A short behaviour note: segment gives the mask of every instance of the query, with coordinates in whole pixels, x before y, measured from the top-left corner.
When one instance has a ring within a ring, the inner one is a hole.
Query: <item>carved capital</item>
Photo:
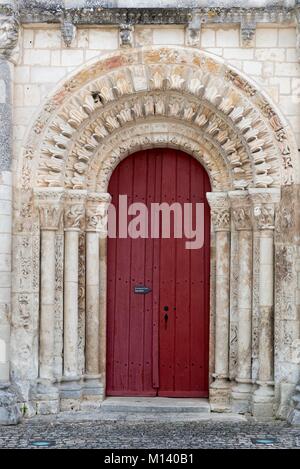
[[[229,196],[231,204],[231,211],[232,217],[236,230],[241,231],[248,231],[252,229],[252,208],[251,201],[247,192],[245,191],[233,191],[229,192]]]
[[[258,230],[275,230],[275,220],[276,210],[280,201],[280,189],[275,188],[273,189],[249,189],[249,194],[251,199],[252,205],[252,212],[254,227]]]
[[[0,58],[4,58],[9,59],[13,53],[14,50],[17,45],[19,34],[19,23],[15,16],[8,16],[0,14]]]
[[[34,193],[36,206],[37,206],[39,210],[40,220],[40,224],[41,230],[45,230],[49,231],[58,229],[61,221],[63,210],[63,202],[65,193],[64,189],[36,189]]]
[[[85,209],[86,191],[80,190],[74,190],[66,193],[66,200],[64,212],[64,226],[65,230],[77,230],[79,231],[82,227],[82,222],[84,221]]]
[[[227,193],[221,192],[211,192],[206,194],[208,202],[211,208],[211,217],[214,231],[230,231],[230,202]]]
[[[88,196],[86,208],[86,231],[94,232],[95,231],[101,232],[106,231],[107,219],[107,213],[109,205],[111,201],[111,196],[107,193],[89,193]]]

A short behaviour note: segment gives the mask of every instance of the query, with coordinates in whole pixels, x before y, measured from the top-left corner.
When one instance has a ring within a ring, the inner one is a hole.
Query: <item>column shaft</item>
[[[65,255],[64,288],[64,377],[71,379],[78,379],[78,252],[79,232],[77,231],[65,231]]]
[[[238,300],[238,373],[237,380],[242,382],[249,383],[251,382],[251,349],[252,339],[251,335],[252,325],[252,245],[252,231],[239,231],[239,251]]]
[[[40,317],[40,332],[39,375],[42,380],[46,380],[53,382],[54,378],[53,373],[54,345],[54,318],[55,296],[55,230],[41,230],[41,294]]]
[[[274,274],[274,252],[273,231],[267,231],[262,233],[261,232],[260,245],[260,324],[259,347],[259,359],[260,364],[259,371],[259,382],[263,383],[272,382],[273,380],[273,361],[274,357],[273,346],[273,306],[274,302],[273,298],[274,292],[273,282]]]
[[[207,193],[207,198],[211,208],[211,212],[212,224],[215,232],[216,254],[216,272],[215,295],[215,356],[214,381],[210,388],[210,402],[214,410],[223,410],[228,408],[229,404],[230,391],[229,384],[229,328],[230,306],[230,230],[231,226],[230,209],[228,194],[215,192],[216,193]]]
[[[275,218],[276,208],[280,200],[280,189],[250,189],[249,191],[252,197],[253,207],[253,215],[256,227],[260,234],[259,285],[259,368],[257,384],[257,388],[253,396],[253,414],[258,417],[272,417],[274,413],[274,304],[274,240]]]
[[[229,233],[221,231],[216,233],[216,319],[215,323],[216,327],[215,342],[215,372],[217,380],[228,380],[229,362],[229,285],[230,263],[229,254],[230,248]]]
[[[0,192],[0,280],[0,384],[7,385],[10,380],[10,324],[9,319],[11,308],[11,259],[12,237],[12,179],[10,171],[2,171],[1,175]]]
[[[64,337],[63,360],[63,372],[62,385],[60,391],[62,410],[80,410],[80,400],[82,393],[78,365],[78,349],[79,335],[78,331],[79,315],[79,255],[79,236],[82,228],[85,210],[86,191],[78,190],[71,190],[66,193],[64,212],[64,316]]]
[[[103,343],[105,347],[105,327],[102,318],[106,316],[106,303],[102,301],[104,291],[106,288],[106,278],[100,278],[103,274],[101,255],[101,250],[102,242],[106,242],[107,230],[107,212],[111,197],[106,193],[89,193],[87,198],[86,217],[86,357],[85,396],[90,400],[94,400],[98,401],[103,395],[105,387],[104,378],[104,374],[102,368],[102,360],[105,360],[105,349],[103,352]]]
[[[99,336],[100,332],[99,325],[99,309],[100,291],[99,287],[100,283],[99,260],[99,234],[96,232],[87,232],[86,237],[86,371],[87,375],[98,377],[99,373]]]

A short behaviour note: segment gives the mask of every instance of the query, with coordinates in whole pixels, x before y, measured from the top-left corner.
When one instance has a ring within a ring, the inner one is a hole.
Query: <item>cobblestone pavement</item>
[[[49,441],[53,448],[97,448],[124,449],[153,448],[157,449],[180,448],[273,448],[300,448],[300,428],[293,428],[282,422],[258,423],[238,419],[229,421],[225,418],[220,418],[207,420],[174,416],[165,416],[154,419],[153,417],[128,419],[115,415],[114,417],[91,421],[80,421],[80,416],[78,421],[73,422],[50,418],[33,419],[14,427],[0,427],[0,448],[33,448],[35,442],[42,440]],[[258,438],[275,438],[276,442],[270,445],[257,444],[251,441]]]

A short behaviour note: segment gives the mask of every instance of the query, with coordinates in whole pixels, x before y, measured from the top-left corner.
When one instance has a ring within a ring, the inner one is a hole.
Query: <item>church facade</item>
[[[40,1],[24,0],[20,2],[0,1],[0,424],[18,423],[22,417],[97,408],[108,395],[129,396],[201,397],[207,399],[212,411],[249,413],[258,418],[274,417],[300,424],[300,173],[299,160],[300,130],[300,4],[296,1],[246,1],[242,7],[236,2],[177,1],[155,2]],[[158,243],[161,254],[156,254],[156,242],[111,240],[104,233],[110,202],[125,193],[137,203],[153,198],[156,202],[200,199],[204,204],[206,230],[203,249],[185,254],[180,245]]]

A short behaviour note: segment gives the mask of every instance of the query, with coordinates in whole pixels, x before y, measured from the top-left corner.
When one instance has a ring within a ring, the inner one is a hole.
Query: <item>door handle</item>
[[[168,315],[167,312],[164,316],[164,319],[166,323],[168,320]]]

